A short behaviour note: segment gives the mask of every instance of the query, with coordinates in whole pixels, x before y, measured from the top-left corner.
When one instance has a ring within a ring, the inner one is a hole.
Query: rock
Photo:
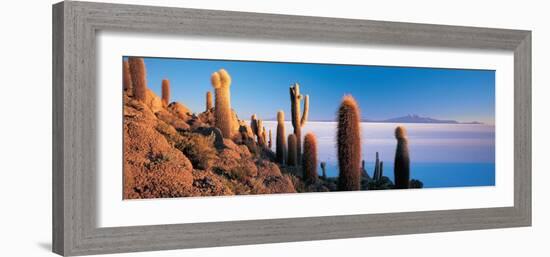
[[[178,102],[173,102],[168,105],[168,110],[179,118],[186,122],[191,118],[191,115],[192,113],[190,109],[184,105]]]
[[[268,176],[263,178],[262,182],[264,187],[259,189],[258,193],[266,194],[281,193],[295,193],[296,191],[292,183],[288,177],[284,176]]]
[[[272,162],[267,161],[263,160],[258,160],[256,163],[258,167],[258,172],[260,176],[268,177],[269,176],[282,176],[282,174],[280,170],[278,165]]]
[[[147,89],[145,97],[145,104],[150,108],[153,113],[155,113],[163,109],[163,104],[161,98],[155,94],[152,90],[148,89]]]
[[[172,146],[163,135],[155,129],[157,122],[154,120],[132,118],[134,119],[125,119],[124,126],[124,198],[127,199],[146,198],[179,197],[192,195],[192,166],[190,161],[179,151]]]
[[[177,130],[184,131],[190,130],[190,126],[183,120],[168,111],[164,109],[156,113],[157,118],[172,126]]]
[[[251,158],[252,156],[252,155],[249,150],[247,146],[245,145],[238,145],[239,149],[238,153],[239,152],[241,154],[241,158]]]

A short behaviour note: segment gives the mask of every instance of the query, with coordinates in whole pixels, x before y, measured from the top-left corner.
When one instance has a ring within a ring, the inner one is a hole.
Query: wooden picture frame
[[[252,244],[437,232],[527,226],[531,225],[531,31],[389,22],[205,10],[67,1],[53,5],[53,251],[61,255],[80,255]],[[306,42],[344,42],[350,44],[372,44],[514,51],[514,206],[509,207],[354,215],[219,222],[102,228],[96,226],[96,135],[96,69],[96,33],[101,30],[132,32],[146,32],[274,40],[294,40]]]

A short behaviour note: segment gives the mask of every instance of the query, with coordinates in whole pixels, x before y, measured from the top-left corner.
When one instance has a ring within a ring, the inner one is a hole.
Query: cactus
[[[267,147],[267,135],[265,127],[263,127],[263,122],[264,121],[260,120],[261,123],[259,124],[262,124],[261,129],[262,127],[261,132],[261,139],[262,139],[260,144],[264,147]]]
[[[343,99],[338,111],[337,140],[338,159],[339,171],[338,188],[342,191],[360,190],[361,172],[360,174],[361,156],[360,118],[360,111],[355,99],[351,96],[345,96]]]
[[[265,128],[263,125],[263,120],[257,118],[256,114],[251,115],[251,122],[250,126],[253,133],[256,137],[257,138],[257,142],[260,146],[265,147],[267,146],[267,137],[266,133]]]
[[[146,69],[145,64],[143,58],[129,57],[128,59],[133,89],[133,94],[134,98],[141,101],[145,101],[146,97],[147,86],[146,73]]]
[[[375,164],[374,169],[373,178],[375,181],[379,179],[380,169],[379,170],[380,165],[379,154],[380,153],[376,152]]]
[[[170,81],[166,79],[163,79],[162,82],[162,102],[165,108],[166,107],[167,107],[170,102]]]
[[[290,166],[296,166],[297,164],[297,142],[296,137],[294,134],[290,134],[288,137],[288,149],[287,153],[288,153],[287,165]]]
[[[265,139],[265,129],[263,126],[263,120],[259,119],[256,120],[257,128],[257,133],[256,135],[258,144],[263,147],[265,147],[266,144]]]
[[[258,122],[256,114],[253,114],[251,117],[250,126],[252,131],[254,135],[258,135],[258,127],[257,120]]]
[[[408,142],[405,128],[401,126],[398,126],[395,131],[395,136],[397,140],[397,145],[396,150],[394,167],[395,187],[397,189],[404,189],[409,188],[410,170],[410,160],[408,146]]]
[[[379,172],[378,176],[379,174],[378,180],[380,180],[382,178],[383,174],[383,161],[381,161],[379,165]]]
[[[369,176],[366,169],[365,164],[365,160],[362,160],[361,163],[361,176],[369,178]]]
[[[212,93],[209,91],[207,91],[206,96],[206,111],[208,111],[212,109],[213,107],[212,97]]]
[[[312,133],[307,133],[304,138],[304,143],[303,147],[304,151],[302,161],[302,166],[304,170],[304,177],[306,181],[312,182],[316,181],[318,177],[317,170],[317,141],[315,135]]]
[[[277,128],[276,149],[276,159],[280,164],[284,164],[286,160],[286,142],[285,133],[284,116],[284,112],[282,111],[278,111],[277,116],[277,123],[278,121]]]
[[[130,96],[132,96],[133,95],[132,82],[129,63],[128,61],[123,61],[123,88],[126,93]]]
[[[222,132],[224,138],[230,138],[232,133],[233,126],[232,121],[232,113],[230,101],[230,92],[231,78],[227,71],[223,69],[218,70],[220,71],[214,72],[211,76],[211,81],[212,85],[215,90],[215,109],[214,113],[215,121],[215,127],[219,128]]]
[[[273,130],[269,129],[268,144],[268,148],[271,149],[272,147],[272,131]]]
[[[421,180],[411,179],[410,183],[409,184],[409,188],[423,188],[423,182],[419,181]]]
[[[321,161],[320,166],[322,170],[322,177],[325,181],[327,177],[326,172],[326,162],[322,162]]]
[[[307,120],[309,111],[309,95],[304,96],[300,94],[299,84],[295,83],[294,85],[290,87],[291,112],[292,123],[297,141],[297,155],[300,160],[301,156],[301,129],[305,124]],[[300,102],[303,97],[304,99],[304,109],[302,114],[300,117]]]

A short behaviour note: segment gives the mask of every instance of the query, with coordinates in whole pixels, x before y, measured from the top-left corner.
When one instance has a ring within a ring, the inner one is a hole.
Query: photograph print
[[[123,122],[123,199],[132,199],[302,193],[383,190],[425,190],[437,188],[495,186],[495,70],[485,70],[332,64],[165,58],[126,56],[122,58]]]

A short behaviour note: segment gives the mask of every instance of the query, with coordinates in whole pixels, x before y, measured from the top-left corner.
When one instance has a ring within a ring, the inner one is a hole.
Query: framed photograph
[[[67,1],[53,5],[53,251],[64,256],[376,236],[527,226],[531,226],[531,31],[357,20]]]

